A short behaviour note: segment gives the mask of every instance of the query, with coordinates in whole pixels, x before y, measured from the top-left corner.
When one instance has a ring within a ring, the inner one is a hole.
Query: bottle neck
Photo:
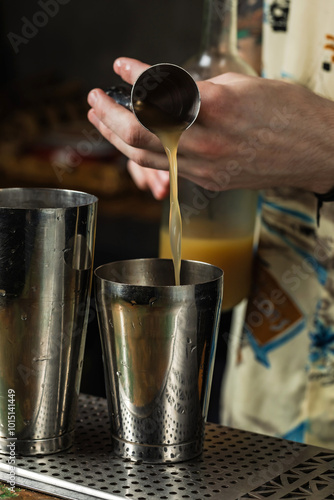
[[[226,53],[237,54],[237,10],[238,0],[204,0],[203,25],[202,31],[201,50],[202,53],[209,51],[213,48],[221,53],[228,54]]]

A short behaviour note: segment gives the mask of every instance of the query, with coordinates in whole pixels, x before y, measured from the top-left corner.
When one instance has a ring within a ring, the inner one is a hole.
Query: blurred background
[[[95,87],[105,88],[119,82],[112,70],[113,60],[119,56],[133,57],[149,63],[169,62],[181,65],[199,49],[202,23],[203,0],[171,0],[167,2],[123,0],[15,0],[0,3],[0,187],[23,186],[38,186],[82,190],[99,196],[99,206],[95,260],[95,266],[114,260],[129,258],[154,257],[158,255],[158,237],[162,203],[154,200],[150,193],[139,192],[126,172],[126,160],[91,127],[86,117],[88,106],[86,100],[88,91]],[[93,299],[89,325],[82,385],[82,392],[104,396],[104,387],[100,346]],[[252,18],[259,0],[241,0],[238,8],[243,15],[240,24],[240,42],[244,51],[251,53],[255,41],[242,24],[247,17]]]
[[[181,65],[198,48],[201,26],[202,0],[158,2],[151,0],[136,2],[132,0],[33,0],[29,1],[19,0],[15,2],[1,2],[0,11],[1,28],[0,109],[0,186],[29,184],[88,190],[100,197],[100,215],[96,257],[97,265],[100,260],[157,254],[156,226],[160,216],[160,204],[155,202],[149,194],[139,193],[133,185],[124,167],[124,160],[91,126],[86,118],[87,109],[86,96],[90,89],[96,87],[106,88],[119,82],[112,69],[113,60],[120,55],[135,57],[152,64],[159,62],[173,62]],[[131,231],[128,225],[130,219],[139,219],[141,226],[131,224]],[[102,227],[107,222],[108,232]]]

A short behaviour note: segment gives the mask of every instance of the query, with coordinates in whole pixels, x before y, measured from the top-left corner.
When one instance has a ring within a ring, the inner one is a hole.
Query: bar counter
[[[293,499],[334,500],[334,451],[225,427],[207,422],[203,455],[195,460],[172,464],[145,464],[116,458],[111,453],[107,404],[106,399],[80,394],[75,445],[66,452],[46,456],[26,457],[16,457],[15,485],[59,498],[78,500],[92,500],[97,499],[114,500],[127,499],[138,500],[155,499],[194,500]],[[9,468],[7,455],[0,455],[0,480],[8,483]],[[38,494],[29,494],[29,498],[43,498]]]

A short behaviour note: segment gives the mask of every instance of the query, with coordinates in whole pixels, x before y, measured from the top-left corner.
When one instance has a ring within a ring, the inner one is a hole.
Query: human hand
[[[94,104],[91,92],[87,100],[93,108],[89,110],[88,118],[112,144],[129,158],[127,167],[134,181],[140,189],[152,191],[156,199],[163,199],[169,194],[169,180],[168,163],[162,145],[156,136],[149,132],[140,124],[132,113],[116,103],[100,89],[94,89],[94,93],[98,98],[98,103]],[[122,67],[123,79],[129,83],[133,84],[137,77],[149,66],[138,61],[128,60],[129,64],[123,64],[123,59],[118,59],[114,65],[115,72],[119,73],[120,66]],[[164,170],[157,169],[162,163]],[[129,70],[129,77],[124,75]],[[132,158],[137,158],[135,162]]]
[[[270,187],[291,186],[323,193],[334,185],[333,145],[334,104],[302,87],[284,82],[228,73],[198,84],[202,99],[201,110],[195,123],[182,135],[178,150],[179,174],[208,189],[217,190],[240,188],[260,189]],[[163,197],[168,191],[167,174],[152,169],[168,170],[168,161],[158,138],[140,125],[132,113],[118,105],[101,90],[95,89],[89,95],[88,101],[92,107],[88,115],[89,119],[111,143],[130,159],[129,170],[139,186],[152,189],[157,197]],[[114,69],[126,82],[132,84],[147,65],[133,59],[122,58],[115,60]]]
[[[146,168],[139,165],[132,160],[128,160],[127,165],[128,170],[131,176],[135,183],[140,189],[145,190],[150,190],[155,198],[158,200],[164,199],[169,193],[169,172],[165,170],[159,170],[151,168]]]

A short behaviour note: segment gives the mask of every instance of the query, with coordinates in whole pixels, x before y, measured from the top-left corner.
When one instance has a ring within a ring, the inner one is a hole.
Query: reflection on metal
[[[66,452],[42,457],[16,458],[16,484],[70,499],[81,500],[105,499],[110,500],[125,499],[140,500],[152,498],[157,499],[223,500],[243,500],[248,499],[267,500],[290,499],[334,500],[334,451],[308,446],[211,424],[206,424],[206,435],[203,455],[195,460],[174,464],[159,465],[136,463],[113,457],[111,453],[107,404],[104,399],[81,395],[79,399],[79,410],[75,446]],[[0,459],[0,479],[7,481],[9,472],[8,457],[2,455]]]
[[[121,457],[153,463],[180,462],[198,456],[202,450],[204,424],[206,418],[221,307],[223,284],[223,271],[204,262],[182,261],[181,286],[169,286],[174,274],[172,259],[135,259],[107,264],[95,270],[96,293],[105,372],[106,386],[111,416],[111,430],[114,453]]]
[[[93,195],[69,190],[38,188],[9,188],[0,190],[0,452],[9,454],[8,439],[16,435],[16,451],[28,455],[35,455],[39,453],[52,453],[68,448],[72,443],[77,399],[80,385],[90,294],[97,208],[97,198]],[[15,432],[9,429],[8,394],[16,394],[13,398],[15,409]]]

